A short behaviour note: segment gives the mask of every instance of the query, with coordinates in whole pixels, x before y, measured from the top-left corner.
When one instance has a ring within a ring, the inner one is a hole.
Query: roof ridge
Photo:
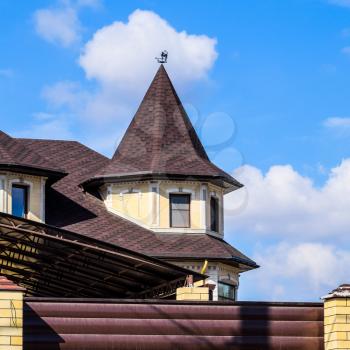
[[[61,142],[78,142],[79,144],[79,141],[75,140],[70,140],[58,139],[54,139],[38,138],[22,137],[14,137],[15,140],[25,140],[40,141],[44,141]]]

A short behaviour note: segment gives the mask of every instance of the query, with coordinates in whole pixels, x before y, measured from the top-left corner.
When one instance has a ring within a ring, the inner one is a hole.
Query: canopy
[[[54,297],[98,297],[131,298],[165,298],[175,293],[177,287],[182,286],[188,273],[194,275],[194,280],[199,280],[207,277],[202,275],[163,261],[111,244],[97,240],[75,233],[29,220],[18,218],[8,214],[0,213],[0,273],[20,286],[25,287],[28,295]]]

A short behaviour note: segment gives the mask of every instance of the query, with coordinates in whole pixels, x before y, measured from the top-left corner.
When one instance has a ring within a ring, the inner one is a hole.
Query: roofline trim
[[[251,267],[251,269],[261,268],[260,267],[260,265],[256,264],[254,261],[241,258],[232,256],[231,258],[215,257],[204,256],[199,258],[199,257],[182,256],[176,257],[172,257],[162,256],[156,255],[158,256],[154,256],[158,259],[165,259],[170,261],[174,260],[183,259],[196,260],[194,261],[206,259],[210,261],[225,262],[234,262]]]
[[[56,181],[66,176],[68,174],[62,170],[57,170],[46,168],[37,167],[18,164],[12,163],[0,163],[0,170],[11,171],[32,175],[45,176],[52,178],[54,178]]]
[[[132,172],[123,174],[103,175],[98,175],[86,180],[80,184],[82,187],[87,188],[91,187],[95,185],[99,185],[112,183],[124,181],[141,180],[163,179],[180,180],[197,180],[212,182],[218,181],[222,183],[220,185],[228,190],[233,191],[238,189],[244,187],[240,182],[232,178],[233,181],[229,182],[225,176],[217,175],[182,174],[172,173],[163,173],[147,171],[145,172]]]

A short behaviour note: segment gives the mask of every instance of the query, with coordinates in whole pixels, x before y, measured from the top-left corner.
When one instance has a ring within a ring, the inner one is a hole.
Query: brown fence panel
[[[96,350],[133,349],[137,350],[178,349],[199,349],[304,350],[323,350],[323,306],[319,303],[221,303],[215,302],[191,303],[144,301],[41,299],[26,299],[24,310],[24,350],[49,350]]]

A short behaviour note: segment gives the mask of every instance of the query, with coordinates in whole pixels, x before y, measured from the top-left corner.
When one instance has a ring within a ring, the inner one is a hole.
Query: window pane
[[[184,194],[170,194],[170,223],[171,227],[190,227],[190,195]]]
[[[211,198],[210,203],[210,207],[211,227],[211,231],[218,232],[219,230],[219,214],[218,201],[216,198],[212,197]]]
[[[236,298],[236,288],[235,286],[220,282],[218,284],[218,291],[219,301],[220,299],[222,300],[226,299],[235,300]]]
[[[176,209],[189,210],[190,198],[190,196],[188,195],[171,195],[171,201],[172,209]]]
[[[189,227],[189,213],[188,211],[174,210],[173,209],[172,214],[171,221],[172,227]]]
[[[12,190],[12,215],[20,217],[26,217],[27,211],[27,187],[23,186],[15,185],[13,185]]]

